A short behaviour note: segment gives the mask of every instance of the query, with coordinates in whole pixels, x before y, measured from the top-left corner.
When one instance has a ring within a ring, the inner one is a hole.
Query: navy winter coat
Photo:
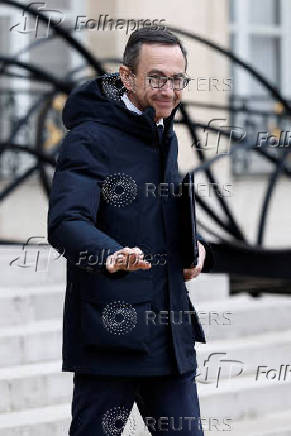
[[[154,120],[154,109],[150,106],[140,115],[128,110],[120,98],[124,90],[119,77],[116,73],[91,80],[74,89],[68,98],[63,111],[63,121],[68,131],[61,146],[49,201],[48,224],[48,242],[67,258],[67,283],[63,317],[63,363],[62,370],[112,376],[147,376],[184,373],[196,368],[195,341],[206,342],[203,330],[188,296],[183,276],[183,263],[181,243],[181,221],[179,205],[179,195],[173,195],[180,179],[177,164],[177,140],[173,127],[174,109],[170,117],[164,119],[164,134],[160,145],[157,126]],[[143,250],[146,259],[152,263],[152,269],[146,270],[108,272],[105,267],[105,261],[108,255],[126,246],[131,247],[136,246]],[[213,263],[210,247],[201,239],[207,250],[206,261],[203,272],[207,272]],[[167,184],[158,192],[161,181]]]

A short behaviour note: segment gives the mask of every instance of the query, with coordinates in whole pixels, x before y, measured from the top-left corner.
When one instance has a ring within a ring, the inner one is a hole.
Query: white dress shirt
[[[137,108],[131,101],[128,96],[127,93],[124,93],[121,98],[128,109],[135,112],[140,115],[142,114],[142,111]],[[163,117],[156,122],[157,125],[162,125],[163,127]]]

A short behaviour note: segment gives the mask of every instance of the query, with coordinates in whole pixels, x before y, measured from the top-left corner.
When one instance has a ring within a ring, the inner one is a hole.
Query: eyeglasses
[[[153,89],[156,88],[161,88],[166,84],[168,80],[170,80],[172,89],[177,90],[181,90],[187,86],[191,80],[192,79],[184,76],[177,76],[171,77],[159,75],[153,75],[155,74],[146,76],[146,79],[148,83]]]

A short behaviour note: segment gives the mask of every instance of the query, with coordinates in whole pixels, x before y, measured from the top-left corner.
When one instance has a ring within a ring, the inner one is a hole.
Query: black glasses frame
[[[189,83],[192,79],[188,77],[182,76],[175,77],[152,74],[153,75],[147,75],[146,78],[153,89],[162,88],[170,79],[171,83],[172,89],[177,90],[181,90],[185,88]],[[153,86],[152,82],[151,84],[151,79],[157,79],[157,78],[162,81],[162,82],[161,86]],[[183,81],[183,86],[181,87],[174,86],[174,80],[177,79],[182,79]]]

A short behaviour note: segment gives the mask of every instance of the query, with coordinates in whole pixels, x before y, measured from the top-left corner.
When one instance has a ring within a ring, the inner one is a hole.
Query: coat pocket
[[[152,306],[150,301],[131,303],[121,300],[100,303],[81,300],[81,323],[82,337],[85,345],[94,345],[96,349],[102,350],[137,351],[149,354],[150,326],[147,322],[147,312],[152,311]]]
[[[126,276],[118,280],[113,280],[109,277],[101,276],[95,276],[88,274],[80,282],[81,335],[84,344],[93,346],[99,350],[140,351],[138,352],[149,353],[150,333],[150,324],[148,321],[148,313],[152,311],[152,305],[153,287],[151,271],[136,270],[138,271],[132,271]]]

